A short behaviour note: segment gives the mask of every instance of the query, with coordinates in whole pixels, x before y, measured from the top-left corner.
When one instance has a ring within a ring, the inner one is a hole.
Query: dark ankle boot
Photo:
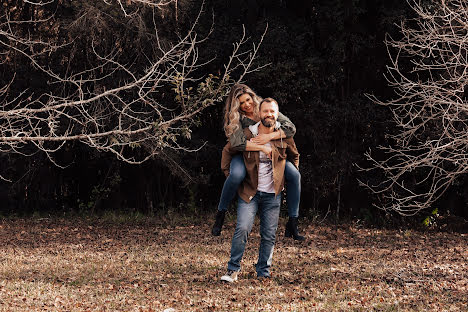
[[[222,227],[224,222],[225,215],[225,211],[220,211],[218,210],[216,215],[215,224],[214,224],[211,232],[213,236],[220,236]]]
[[[298,218],[296,217],[291,217],[290,219],[289,217],[287,224],[286,223],[285,237],[291,237],[291,235],[294,239],[295,240],[304,241],[306,237],[299,235],[298,230]]]

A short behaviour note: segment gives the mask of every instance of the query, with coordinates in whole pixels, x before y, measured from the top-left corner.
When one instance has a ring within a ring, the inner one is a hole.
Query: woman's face
[[[245,93],[238,97],[238,98],[240,105],[240,109],[245,115],[249,115],[253,114],[254,110],[254,102],[252,98],[249,93]]]

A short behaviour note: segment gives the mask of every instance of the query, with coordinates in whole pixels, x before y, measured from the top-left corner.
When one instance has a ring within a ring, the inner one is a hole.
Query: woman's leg
[[[286,225],[286,229],[285,234],[286,237],[292,237],[296,240],[300,240],[301,241],[306,240],[304,236],[299,235],[298,228],[299,206],[300,201],[301,185],[301,176],[298,170],[291,162],[287,161],[285,169],[286,193],[286,201],[288,208],[288,213],[289,219]]]
[[[225,182],[221,193],[220,200],[218,206],[218,210],[216,215],[215,222],[212,229],[212,235],[217,236],[221,235],[221,231],[224,221],[225,213],[228,208],[230,203],[236,194],[239,186],[243,180],[246,174],[246,170],[242,154],[234,156],[231,161],[230,166],[230,173]]]
[[[299,208],[301,188],[301,176],[298,170],[290,161],[286,161],[285,172],[285,179],[287,191],[286,194],[287,196],[286,201],[288,208],[288,217],[299,218]]]
[[[237,193],[238,188],[241,183],[244,179],[246,174],[246,170],[242,154],[238,154],[233,157],[230,164],[230,172],[229,176],[225,180],[221,194],[220,199],[218,206],[218,211],[227,211],[230,203]]]

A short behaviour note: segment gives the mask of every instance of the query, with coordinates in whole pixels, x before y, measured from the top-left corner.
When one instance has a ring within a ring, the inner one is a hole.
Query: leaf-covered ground
[[[304,244],[283,238],[284,219],[280,226],[273,262],[272,279],[262,282],[255,278],[254,265],[256,261],[259,240],[258,225],[254,227],[243,261],[243,267],[239,282],[235,284],[222,283],[218,279],[225,271],[229,255],[230,243],[235,223],[231,219],[220,237],[212,237],[209,233],[211,221],[162,225],[157,222],[120,223],[88,221],[83,219],[67,220],[35,219],[0,220],[0,311],[294,311],[468,311],[468,234],[368,229],[344,226],[332,226],[311,224],[303,227],[308,239]]]

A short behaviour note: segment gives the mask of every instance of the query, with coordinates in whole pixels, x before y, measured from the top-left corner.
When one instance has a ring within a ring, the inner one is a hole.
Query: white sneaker
[[[221,277],[221,281],[225,281],[231,283],[236,282],[238,278],[239,271],[236,271],[228,270],[226,274]]]

